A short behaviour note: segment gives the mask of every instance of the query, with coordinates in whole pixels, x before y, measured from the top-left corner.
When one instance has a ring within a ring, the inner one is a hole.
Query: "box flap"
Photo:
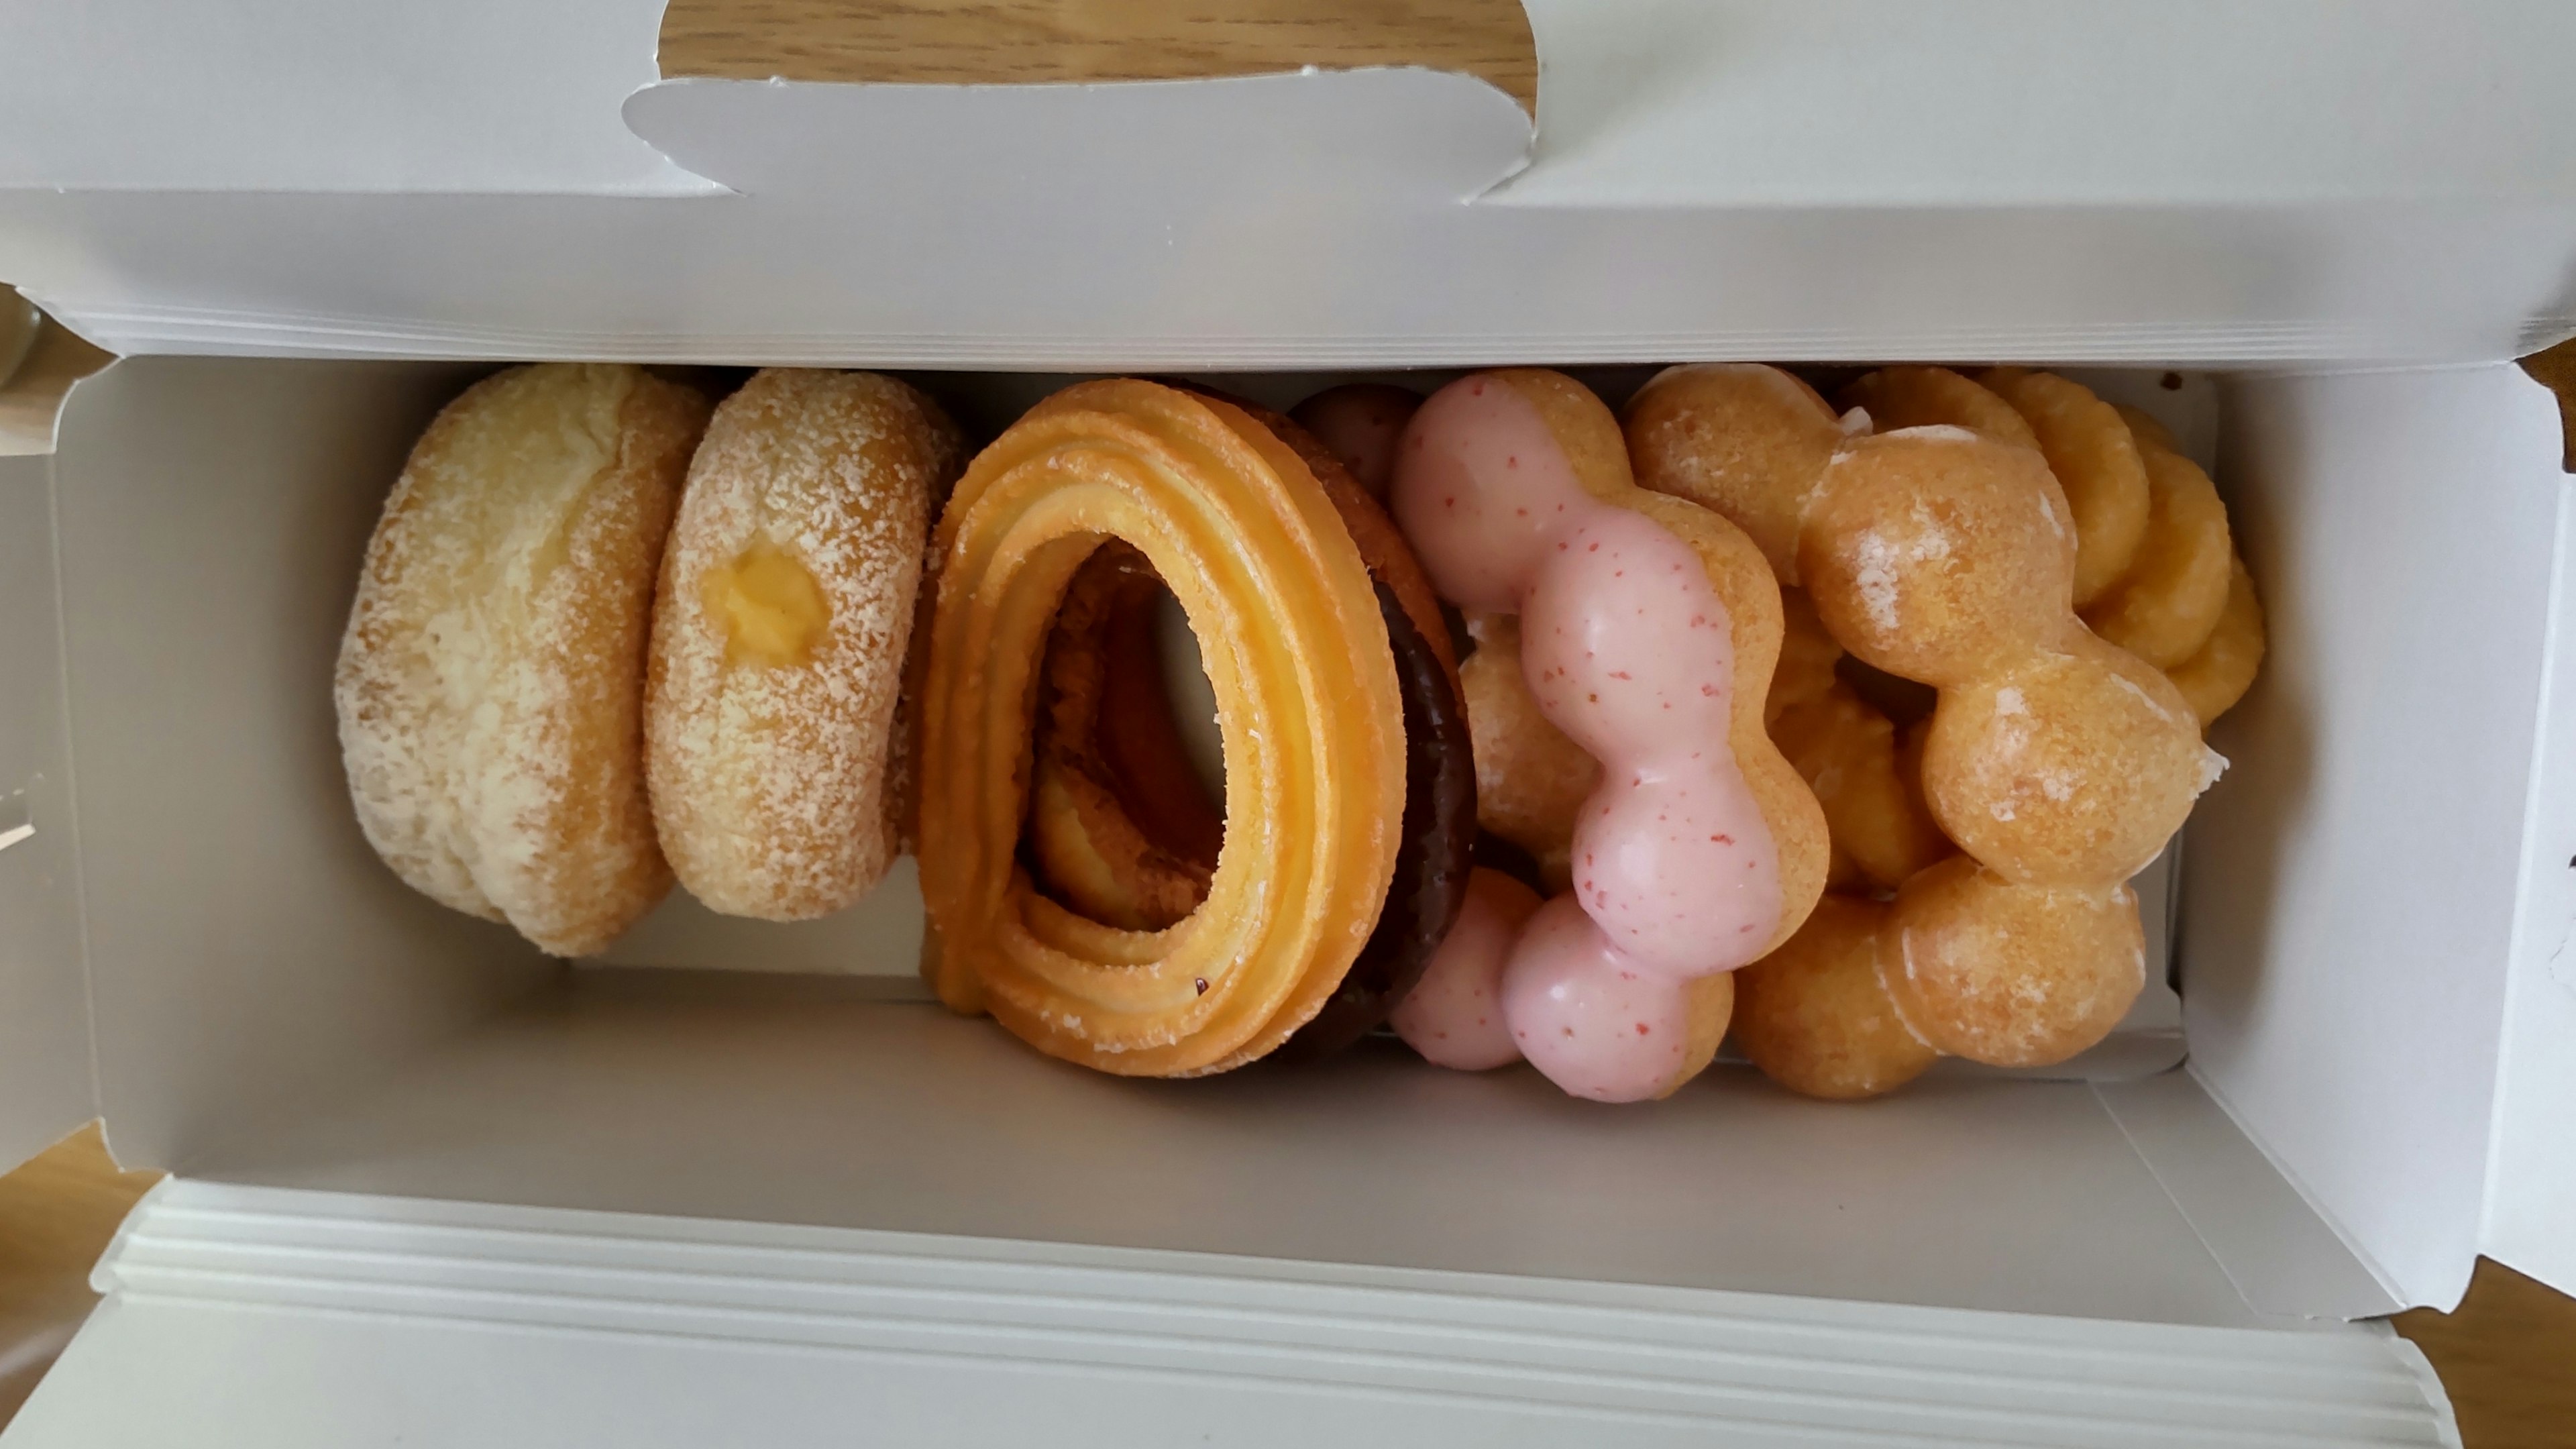
[[[2576,8],[2550,0],[2365,0],[2086,0],[1960,0],[1933,6],[1898,0],[1526,0],[1544,64],[1538,156],[1496,199],[1517,204],[1586,207],[2256,205],[2576,201],[2576,89],[2565,85],[2567,55],[2576,54]]]
[[[445,909],[403,886],[366,845],[349,808],[328,685],[363,548],[411,441],[470,375],[470,369],[276,363],[249,365],[129,358],[73,390],[53,459],[68,736],[79,750],[79,877],[87,898],[80,925],[96,1026],[99,1110],[128,1166],[183,1170],[204,1133],[279,1099],[339,1091],[553,977],[557,968],[504,928]]]
[[[2281,1449],[2458,1445],[2454,1420],[2420,1354],[2393,1334],[2183,1327],[1159,1252],[370,1198],[177,1182],[146,1200],[97,1275],[109,1295],[10,1430],[10,1449],[114,1449],[185,1442],[305,1449],[401,1442],[557,1449],[659,1449],[748,1442],[867,1442],[1086,1449],[1212,1442],[1257,1449],[1325,1444],[1650,1446],[2159,1445],[2260,1442]]]
[[[2565,1292],[2576,1293],[2576,486],[2560,478],[2556,557],[2520,896],[2506,993],[2482,1248],[2489,1255]],[[2562,406],[2576,396],[2565,358],[2543,374],[2559,376]]]
[[[520,192],[691,195],[714,189],[653,152],[618,124],[617,104],[656,75],[652,54],[662,0],[455,0],[433,5],[351,5],[338,0],[243,0],[214,8],[103,0],[83,4],[10,6],[0,12],[0,54],[9,57],[9,84],[0,88],[0,187],[216,191]]]
[[[66,743],[50,457],[28,454],[0,457],[0,1172],[9,1169],[98,1113],[91,1054],[91,1019],[79,929],[77,860],[73,832],[71,757]]]
[[[1211,214],[1264,213],[1301,227],[1338,228],[1345,214],[1471,198],[1523,164],[1530,141],[1530,122],[1510,96],[1473,77],[1422,69],[1394,68],[1112,84],[982,86],[675,80],[648,86],[625,101],[624,116],[635,133],[684,167],[743,192],[808,198],[895,217],[919,216],[953,225],[1013,217],[1040,220],[1051,245],[1072,248],[1086,235],[1131,229],[1134,211],[1172,227],[1201,225]]]
[[[2247,562],[2263,590],[2272,643],[2262,678],[2210,737],[2237,765],[2199,804],[2184,859],[2182,995],[2195,1075],[2404,1304],[2451,1307],[2463,1293],[2481,1241],[2490,1174],[2512,1167],[2492,1140],[2508,980],[2564,939],[2569,916],[2527,895],[2534,761],[2565,488],[2556,408],[2550,395],[2513,366],[2255,378],[2234,383],[2218,477],[2238,482],[2230,509]],[[2551,840],[2562,863],[2576,842]]]
[[[2316,0],[2260,9],[2126,0],[2075,8],[1999,0],[1937,14],[1859,0],[1581,6],[1551,0],[1532,9],[1546,59],[1538,169],[1466,203],[1529,144],[1516,103],[1473,77],[1396,68],[1091,85],[673,83],[648,89],[627,112],[648,141],[756,195],[677,195],[601,160],[563,161],[464,117],[444,142],[391,120],[317,160],[176,159],[125,173],[73,154],[22,157],[16,193],[0,188],[0,268],[117,350],[647,359],[1097,370],[1903,356],[2169,362],[2504,359],[2576,329],[2576,171],[2565,163],[2576,103],[2538,61],[2576,19],[2542,0],[2374,6],[2366,26]],[[628,0],[484,1],[413,21],[449,36],[421,52],[524,105],[522,51],[582,78],[583,116],[542,134],[594,137],[634,73],[595,58],[639,25]],[[362,98],[425,84],[400,24],[366,22],[367,45],[322,47],[338,91]],[[1097,74],[1016,30],[996,26],[982,55],[950,30],[943,64],[976,81]],[[47,41],[69,92],[102,65],[32,18],[0,22]],[[821,42],[776,17],[758,24],[780,73]],[[541,12],[565,31],[517,43]],[[757,43],[725,72],[760,74]]]

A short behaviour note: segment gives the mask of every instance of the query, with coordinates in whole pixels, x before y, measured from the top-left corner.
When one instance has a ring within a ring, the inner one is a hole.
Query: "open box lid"
[[[2443,6],[2002,0],[1930,10],[1883,0],[1636,4],[1533,0],[1520,53],[1515,0],[1448,0],[1416,16],[1335,0],[1245,12],[1258,63],[1226,36],[1024,35],[932,8],[843,45],[780,37],[767,57],[696,0],[664,20],[657,0],[482,0],[425,11],[274,0],[194,21],[129,1],[13,11],[0,33],[23,78],[0,103],[0,269],[117,350],[668,358],[1086,367],[1907,356],[2136,360],[2504,359],[2576,329],[2576,102],[2555,71],[2576,40],[2576,12],[2545,0]],[[675,74],[855,76],[876,85],[653,77],[656,19]],[[1463,64],[1517,89],[1536,56],[1538,122],[1496,85],[1432,68]],[[1034,76],[1060,85],[942,84]]]

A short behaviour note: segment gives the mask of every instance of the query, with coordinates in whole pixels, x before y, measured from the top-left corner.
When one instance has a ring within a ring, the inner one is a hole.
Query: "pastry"
[[[2149,500],[2143,535],[2129,566],[2082,613],[2094,632],[2163,670],[2180,666],[2206,643],[2228,601],[2233,550],[2228,517],[2210,479],[2196,464],[2164,446],[2143,448]]]
[[[336,669],[334,693],[344,760],[359,822],[370,843],[405,882],[449,907],[509,924],[550,954],[580,956],[603,949],[665,894],[672,876],[657,843],[644,780],[642,701],[650,607],[667,531],[709,405],[701,393],[630,366],[551,364],[508,369],[476,384],[442,411],[413,449],[371,538]]]
[[[1782,631],[1778,589],[1752,540],[1705,509],[1636,488],[1616,420],[1586,388],[1556,372],[1512,370],[1471,375],[1440,390],[1414,415],[1401,443],[1391,498],[1396,517],[1439,593],[1465,610],[1519,615],[1522,670],[1540,713],[1602,766],[1602,782],[1585,802],[1571,842],[1573,889],[1543,904],[1511,944],[1497,987],[1513,1041],[1525,1057],[1568,1093],[1612,1102],[1664,1096],[1706,1065],[1723,1033],[1732,987],[1725,974],[1765,953],[1795,930],[1823,885],[1827,841],[1822,812],[1762,729],[1762,709]]]
[[[1919,1046],[2013,1067],[2052,1064],[2088,1047],[2115,1024],[2143,983],[2135,898],[2122,883],[2155,855],[2223,763],[2200,744],[2193,710],[2156,668],[2087,631],[2071,610],[2078,545],[2067,502],[2040,453],[1950,422],[1844,439],[1819,475],[1735,479],[1755,518],[1795,517],[1799,570],[1825,631],[1864,665],[1938,689],[1929,723],[1897,739],[1892,773],[1899,787],[1916,778],[1943,835],[1967,854],[1933,861],[1927,836],[1884,915],[1840,909],[1774,973],[1746,978],[1747,1053],[1789,1085],[1823,1095],[1864,1095],[1901,1082],[1917,1055],[1883,1030],[1894,1019]],[[1877,728],[1831,689],[1780,712],[1791,736],[1867,743],[1869,759],[1882,758]],[[1630,433],[1640,477],[1650,485],[1691,478],[1695,464],[1663,453],[1683,433],[1668,424],[1656,433]],[[1669,414],[1662,390],[1697,391],[1699,369],[1676,369],[1650,384],[1633,408]],[[1957,385],[1914,383],[1915,393],[1961,407]],[[1817,1063],[1853,1051],[1877,1064],[1866,1071]],[[1839,831],[1846,855],[1862,835],[1846,820]]]
[[[855,903],[881,879],[899,849],[888,821],[888,762],[932,501],[960,464],[960,434],[938,408],[902,382],[866,373],[781,369],[761,371],[717,407],[694,459],[672,531],[655,608],[645,710],[648,777],[659,840],[681,883],[706,906],[725,914],[789,921],[816,918]]]
[[[939,949],[924,965],[934,989],[954,1010],[984,1011],[1044,1052],[1110,1073],[1172,1076],[1219,1071],[1265,1055],[1324,1008],[1377,928],[1403,841],[1408,772],[1403,688],[1382,591],[1323,485],[1296,451],[1236,405],[1147,381],[1079,383],[1036,406],[969,465],[935,530],[938,584],[923,690],[919,861],[923,894]],[[1130,931],[1089,919],[1047,898],[1019,862],[1034,678],[1067,582],[1106,538],[1133,544],[1174,593],[1198,634],[1218,707],[1227,768],[1224,840],[1202,904],[1163,932]]]
[[[1942,368],[1898,367],[1867,373],[1842,393],[1843,404],[1868,408],[1881,431],[1926,424],[1949,424],[2042,448],[2067,504],[2079,542],[2073,601],[2086,623],[2099,635],[2165,670],[2190,695],[2204,727],[2242,695],[2261,656],[2261,616],[2249,575],[2240,584],[2226,513],[2207,477],[2180,454],[2169,429],[2134,406],[2107,404],[2068,379],[2020,368],[1988,368],[1974,380]],[[2222,612],[2230,615],[2231,638],[2183,682],[2182,669],[2206,647]]]
[[[2089,608],[2130,572],[2149,533],[2152,479],[2132,432],[2117,410],[2077,383],[2052,374],[2017,368],[1990,368],[1979,375],[1978,382],[2008,402],[2027,422],[2068,504],[2078,541],[2073,600],[2079,611]]]
[[[1160,929],[1181,920],[1203,900],[1222,836],[1211,806],[1188,773],[1163,688],[1150,620],[1138,609],[1123,622],[1090,614],[1082,608],[1085,585],[1111,559],[1126,558],[1151,584],[1133,603],[1150,607],[1163,591],[1148,564],[1128,545],[1110,543],[1084,565],[1059,612],[1047,662],[1051,681],[1061,660],[1100,659],[1102,684],[1086,713],[1080,692],[1047,691],[1037,716],[1030,835],[1042,887],[1062,887],[1076,907],[1097,921],[1139,929]],[[1236,408],[1300,456],[1364,558],[1379,600],[1399,678],[1407,753],[1406,801],[1395,873],[1375,929],[1330,999],[1283,1044],[1293,1056],[1340,1050],[1377,1026],[1418,977],[1463,900],[1473,840],[1475,782],[1454,657],[1436,598],[1391,520],[1358,486],[1340,457],[1291,419],[1241,399],[1205,393]],[[1088,888],[1074,888],[1084,871],[1093,872]]]
[[[1560,891],[1570,882],[1573,832],[1583,804],[1600,782],[1601,766],[1541,713],[1522,671],[1519,620],[1512,614],[1478,612],[1467,616],[1467,630],[1475,650],[1460,666],[1461,684],[1470,730],[1481,828],[1527,851],[1547,888]]]
[[[2145,982],[2144,938],[2135,893],[2123,882],[2047,887],[2013,884],[1965,855],[1929,867],[1907,881],[1896,897],[1879,954],[1883,984],[1896,1014],[1919,1040],[1938,1050],[1997,1067],[2036,1067],[2057,1064],[2106,1036],[2133,1004]]]
[[[1801,539],[1801,561],[1819,616],[1839,643],[1866,663],[1941,690],[1925,749],[1923,791],[1950,839],[2006,878],[2043,886],[2124,881],[2156,855],[2224,764],[2201,744],[2195,716],[2162,674],[2084,629],[2069,607],[2075,547],[2039,456],[1957,428],[1917,428],[1847,442],[1816,487]]]
[[[1454,1070],[1477,1071],[1500,1067],[1523,1059],[1501,1008],[1502,973],[1514,941],[1541,904],[1541,896],[1528,885],[1501,871],[1479,867],[1472,872],[1463,908],[1417,984],[1394,1009],[1389,1020],[1399,1036],[1431,1063]]]
[[[1928,1068],[1940,1053],[1916,1036],[1895,1010],[1882,979],[1881,953],[1898,939],[1888,928],[1889,904],[1828,893],[1789,943],[1738,973],[1733,1032],[1737,1049],[1769,1078],[1802,1094],[1831,1099],[1854,1099],[1877,1095],[1903,1085]]]
[[[1291,411],[1294,420],[1342,461],[1360,488],[1382,504],[1388,496],[1396,442],[1422,398],[1407,388],[1385,384],[1345,384],[1314,394]]]
[[[1752,539],[1784,587],[1800,584],[1796,546],[1807,497],[1784,479],[1813,484],[1845,436],[1839,418],[1810,385],[1779,369],[1758,364],[1710,363],[1667,368],[1630,402],[1623,420],[1636,479],[1643,487],[1700,505],[1732,521]]]
[[[1947,367],[1912,365],[1876,369],[1851,382],[1836,394],[1836,404],[1844,409],[1859,408],[1867,415],[1871,431],[1886,432],[1921,426],[1945,424],[1964,427],[2007,443],[2039,450],[2042,441],[2014,405],[1989,388]]]
[[[2251,577],[2241,559],[2231,556],[2229,592],[2219,617],[2199,651],[2166,672],[2205,728],[2242,698],[2258,674],[2266,649],[2264,614]]]

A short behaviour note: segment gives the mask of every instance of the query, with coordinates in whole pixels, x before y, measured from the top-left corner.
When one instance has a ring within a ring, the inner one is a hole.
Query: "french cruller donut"
[[[972,462],[942,516],[933,543],[938,588],[921,694],[920,867],[933,941],[924,974],[952,1009],[985,1012],[1046,1053],[1117,1074],[1173,1076],[1228,1070],[1298,1038],[1300,1048],[1340,1045],[1384,1019],[1446,935],[1464,897],[1474,812],[1472,771],[1445,628],[1401,538],[1328,452],[1285,419],[1228,399],[1141,380],[1084,382],[1040,403]],[[1221,840],[1210,861],[1170,824],[1176,783],[1120,756],[1110,696],[1138,645],[1133,612],[1145,569],[1176,597],[1196,636],[1217,704],[1226,768]]]

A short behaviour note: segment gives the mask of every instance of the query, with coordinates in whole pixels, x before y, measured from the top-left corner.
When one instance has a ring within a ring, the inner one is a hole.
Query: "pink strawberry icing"
[[[1541,413],[1511,386],[1474,375],[1436,392],[1413,417],[1399,445],[1390,504],[1438,592],[1465,608],[1520,613],[1524,672],[1543,715],[1603,763],[1603,781],[1586,803],[1574,839],[1574,891],[1547,903],[1513,942],[1496,972],[1504,1019],[1520,1052],[1568,1093],[1608,1101],[1633,1101],[1669,1090],[1689,1059],[1686,982],[1748,964],[1770,941],[1782,909],[1776,845],[1729,747],[1735,662],[1729,617],[1691,546],[1641,513],[1597,500],[1584,489]],[[1423,1041],[1463,1027],[1447,1015],[1452,994],[1436,994],[1397,1021],[1399,1033],[1437,1061]],[[1487,967],[1467,958],[1494,948],[1488,931],[1460,943],[1450,970],[1470,979]]]

